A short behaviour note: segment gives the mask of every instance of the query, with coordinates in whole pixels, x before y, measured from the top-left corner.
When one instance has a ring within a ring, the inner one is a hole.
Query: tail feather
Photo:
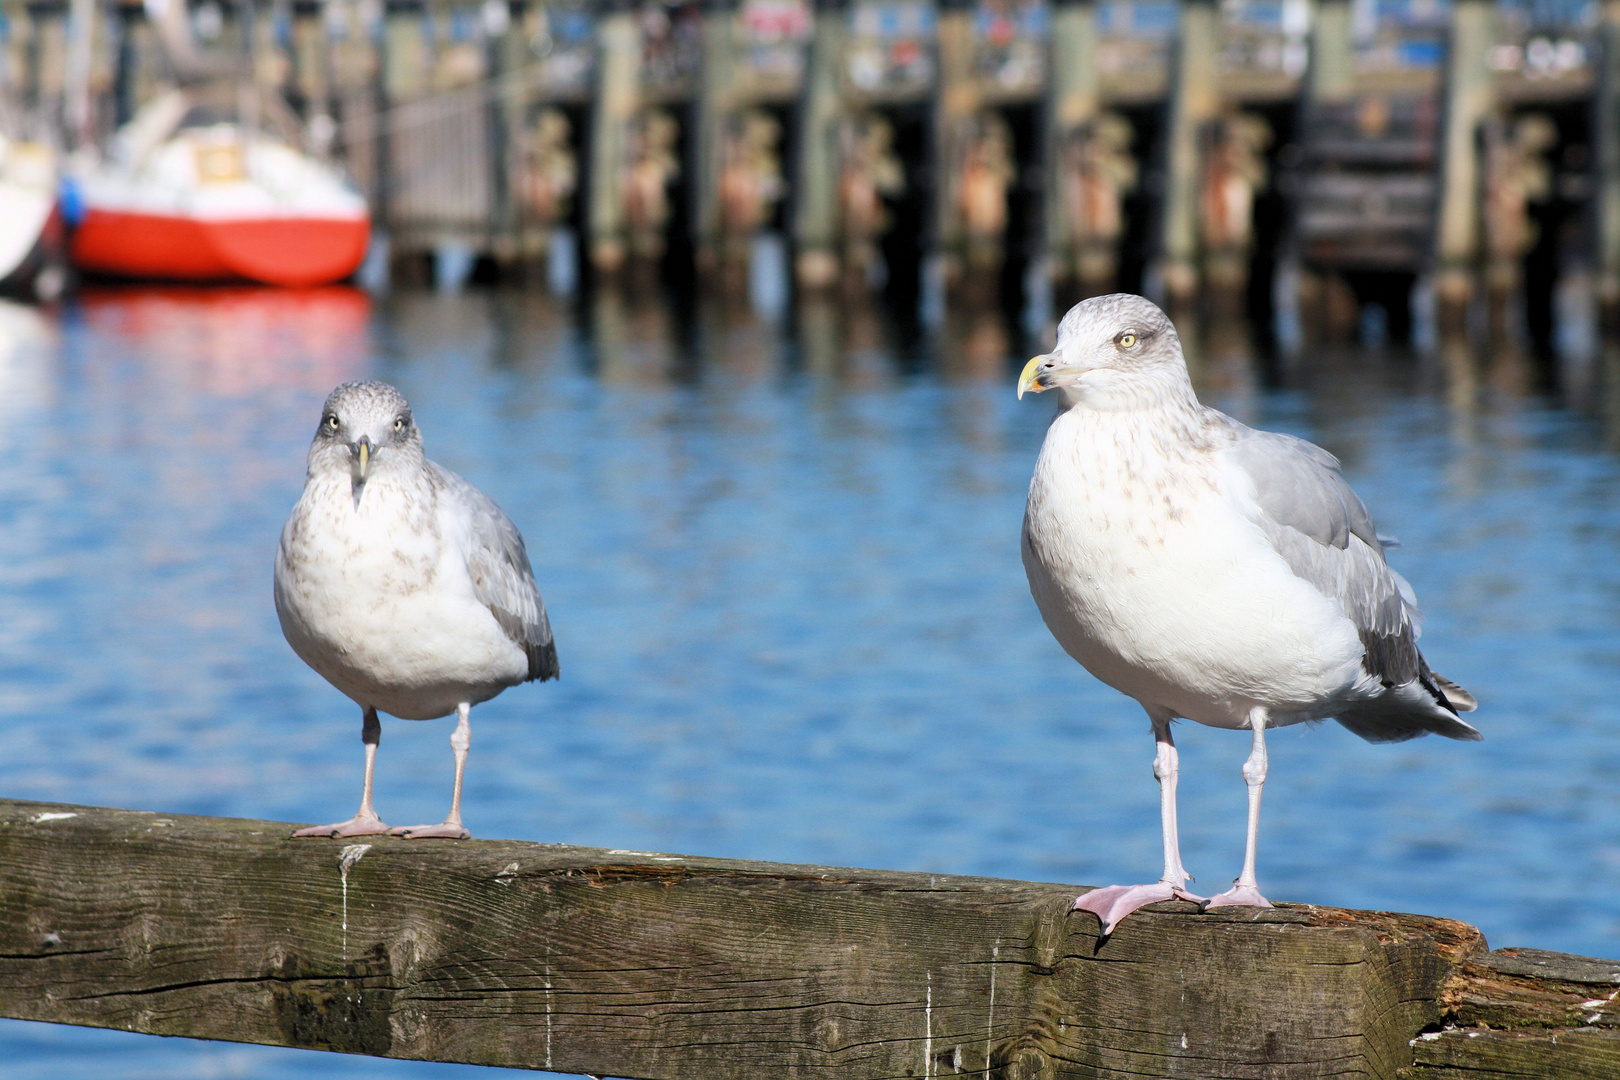
[[[1429,671],[1428,675],[1453,709],[1458,712],[1473,711],[1477,708],[1478,703],[1474,696],[1457,684],[1435,672]]]
[[[1432,733],[1459,740],[1478,741],[1484,738],[1478,730],[1458,717],[1457,710],[1468,711],[1476,707],[1477,702],[1458,686],[1431,673],[1423,682],[1415,681],[1390,688],[1376,698],[1352,706],[1335,717],[1340,724],[1355,734],[1371,742],[1400,742]]]
[[[557,678],[560,672],[556,647],[553,639],[549,638],[539,643],[526,643],[524,647],[528,662],[528,673],[525,681],[545,681]]]

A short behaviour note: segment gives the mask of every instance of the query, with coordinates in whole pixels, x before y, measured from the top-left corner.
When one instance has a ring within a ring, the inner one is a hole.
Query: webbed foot
[[[1269,908],[1273,906],[1266,898],[1262,896],[1256,886],[1236,885],[1234,887],[1203,902],[1204,909],[1234,906]]]
[[[367,816],[357,815],[347,821],[333,824],[312,826],[294,831],[291,835],[294,838],[318,837],[323,838],[337,838],[383,834],[390,831],[389,826],[374,815]]]
[[[1205,902],[1203,898],[1192,894],[1183,888],[1162,881],[1153,884],[1108,886],[1095,889],[1078,897],[1070,909],[1089,911],[1097,916],[1101,924],[1101,936],[1107,937],[1127,915],[1146,905],[1166,900],[1179,899],[1201,904]]]
[[[422,825],[406,827],[396,827],[388,830],[389,835],[408,839],[443,838],[460,840],[472,838],[470,832],[458,823],[447,822],[435,825]]]

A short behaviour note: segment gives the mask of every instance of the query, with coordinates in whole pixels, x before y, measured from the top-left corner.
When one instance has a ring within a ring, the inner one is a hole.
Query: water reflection
[[[57,344],[56,326],[36,307],[0,299],[0,425],[9,418],[26,416],[46,406],[54,389],[50,374],[51,364]]]
[[[603,288],[590,298],[590,331],[597,376],[606,383],[652,385],[690,381],[693,373],[689,363],[691,351],[680,346],[673,307],[662,301],[656,290],[645,289],[632,292],[615,288]]]
[[[671,305],[654,293],[603,290],[566,302],[526,293],[273,294],[124,290],[54,312],[0,306],[0,788],[14,796],[308,821],[347,810],[356,761],[352,708],[285,648],[269,603],[270,554],[301,477],[319,401],[336,381],[372,374],[398,382],[416,406],[430,454],[491,492],[523,529],[559,635],[562,682],[513,690],[482,707],[466,798],[469,821],[481,835],[1079,882],[1126,879],[1157,866],[1153,786],[1117,780],[1150,767],[1141,710],[1088,678],[1051,642],[1028,596],[1016,544],[1024,492],[1052,405],[1013,397],[1012,374],[1031,348],[1003,319],[950,309],[926,337],[881,308],[840,299],[802,301],[779,322],[738,303]],[[1415,583],[1428,617],[1425,653],[1480,697],[1485,744],[1368,747],[1331,725],[1279,732],[1267,812],[1267,888],[1284,899],[1433,912],[1481,923],[1494,942],[1620,955],[1616,679],[1620,672],[1620,464],[1604,446],[1619,414],[1620,356],[1593,358],[1592,416],[1557,405],[1523,355],[1314,346],[1273,387],[1242,326],[1182,324],[1203,399],[1255,424],[1305,435],[1337,453],[1383,529],[1404,541],[1391,559]],[[0,1024],[9,1075],[108,1077],[197,1073],[222,1050],[120,1036]],[[1206,879],[1237,864],[1243,741],[1198,728],[1183,735],[1184,850]],[[385,723],[378,801],[401,819],[441,811],[445,727]],[[244,1075],[438,1076],[423,1066],[230,1049]]]
[[[306,290],[235,288],[110,289],[86,291],[76,308],[94,338],[111,340],[149,370],[179,382],[187,392],[232,397],[272,388],[329,388],[363,369],[370,351],[367,330],[370,302],[366,293],[350,287],[336,286]]]
[[[1244,422],[1253,422],[1260,385],[1260,373],[1251,327],[1244,319],[1214,317],[1206,319],[1182,319],[1177,326],[1196,392],[1204,403],[1218,408]]]
[[[1004,378],[1010,371],[1022,366],[1012,364],[1014,348],[1006,318],[997,305],[968,304],[947,314],[939,346],[938,362],[940,373],[948,379],[965,380]]]

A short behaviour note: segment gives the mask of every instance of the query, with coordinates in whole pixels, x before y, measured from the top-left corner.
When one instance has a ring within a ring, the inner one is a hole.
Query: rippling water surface
[[[686,311],[604,297],[573,311],[521,294],[406,295],[131,292],[92,296],[58,313],[0,307],[0,795],[179,812],[322,822],[349,815],[359,795],[358,709],[297,660],[281,639],[270,599],[271,560],[324,395],[337,381],[370,375],[396,382],[413,402],[429,454],[493,494],[524,531],[559,641],[563,680],[513,689],[475,711],[465,817],[479,836],[1093,884],[1153,879],[1160,864],[1151,736],[1138,705],[1093,681],[1051,641],[1028,595],[1016,544],[1025,489],[1052,403],[1012,395],[1019,350],[994,322],[948,325],[935,341],[904,347],[873,312],[804,308],[786,332],[724,309]],[[1447,915],[1481,925],[1493,943],[1620,956],[1620,465],[1599,420],[1530,391],[1518,362],[1313,353],[1281,390],[1263,390],[1240,341],[1201,343],[1203,396],[1249,422],[1302,434],[1338,453],[1423,601],[1430,662],[1478,695],[1485,742],[1369,746],[1333,724],[1276,732],[1262,828],[1260,880],[1272,898]],[[0,1052],[15,1077],[484,1077],[492,1072],[0,1021]],[[1183,855],[1203,886],[1221,887],[1242,862],[1244,736],[1183,725]],[[376,800],[389,821],[439,820],[449,795],[449,724],[384,721]]]

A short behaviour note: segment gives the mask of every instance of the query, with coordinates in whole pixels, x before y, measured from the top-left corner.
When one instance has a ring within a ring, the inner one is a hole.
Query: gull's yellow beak
[[[1037,370],[1041,365],[1051,359],[1050,354],[1042,354],[1031,358],[1022,370],[1017,386],[1017,394],[1020,400],[1026,391],[1038,393],[1050,388],[1041,383]]]
[[[370,443],[369,438],[363,436],[358,442],[358,479],[363,482],[367,479],[370,456]]]

